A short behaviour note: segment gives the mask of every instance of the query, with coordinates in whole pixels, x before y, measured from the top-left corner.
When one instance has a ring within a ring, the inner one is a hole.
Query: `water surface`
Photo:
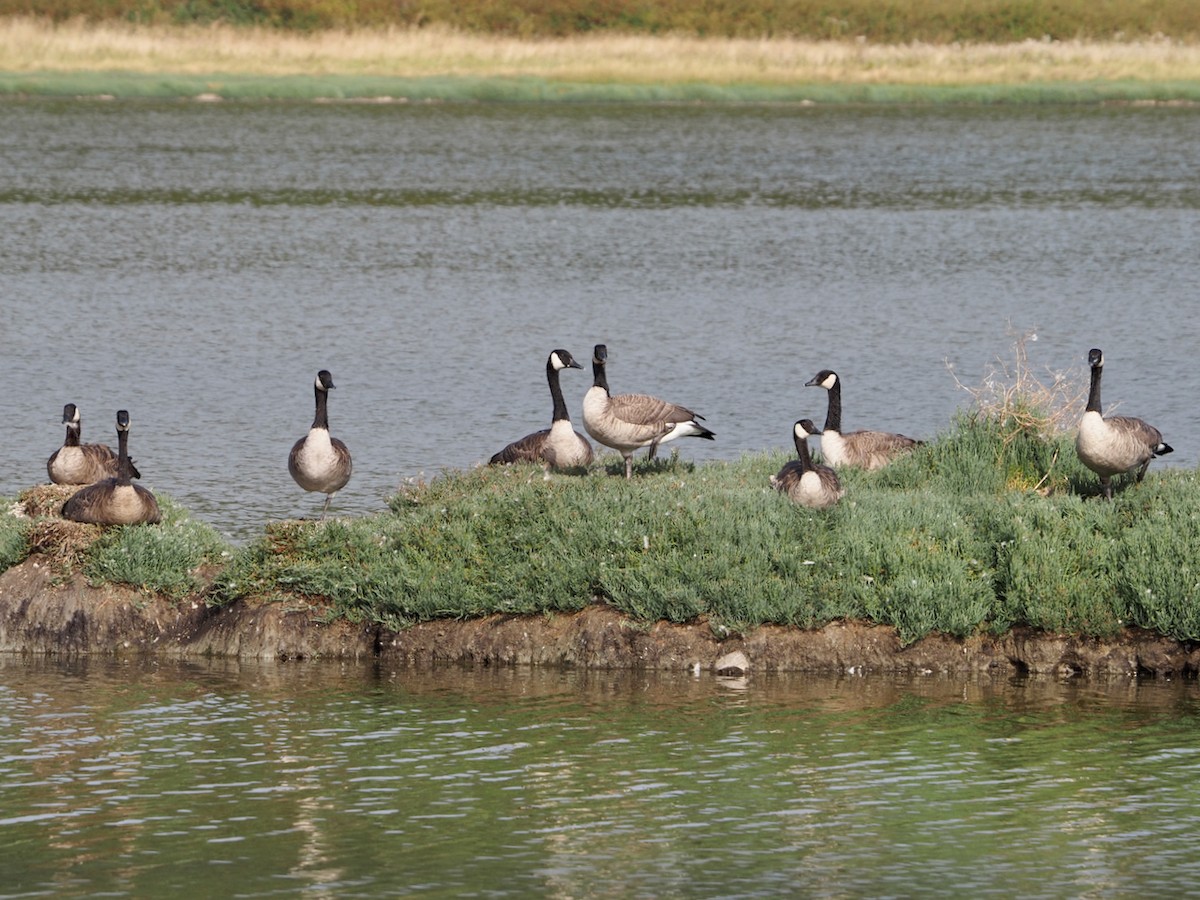
[[[237,540],[256,535],[268,520],[311,514],[320,506],[286,475],[285,454],[312,421],[312,380],[320,367],[333,371],[332,430],[352,448],[356,474],[332,507],[343,515],[377,511],[403,480],[482,463],[505,443],[549,424],[544,358],[560,345],[586,361],[595,342],[609,344],[612,390],[653,392],[701,411],[718,439],[676,443],[682,456],[702,462],[790,446],[790,424],[799,417],[824,418],[825,396],[802,384],[825,366],[843,374],[846,428],[874,426],[932,438],[972,401],[954,378],[976,387],[998,357],[1010,360],[1014,333],[1036,332],[1029,359],[1037,373],[1063,372],[1083,383],[1089,347],[1106,350],[1105,403],[1158,424],[1177,451],[1154,467],[1197,465],[1200,434],[1195,410],[1200,228],[1200,111],[1188,108],[1098,107],[817,108],[793,106],[537,105],[353,105],[12,100],[0,103],[0,258],[6,310],[0,333],[7,383],[0,407],[9,428],[0,464],[0,492],[10,495],[45,478],[44,461],[62,439],[59,411],[69,401],[83,409],[86,440],[112,440],[114,410],[128,407],[133,417],[132,447],[145,481]],[[563,383],[576,424],[591,373],[567,372]]]
[[[780,896],[1107,896],[1187,894],[1200,874],[1193,837],[1200,822],[1200,710],[1195,682],[759,677],[737,680],[654,674],[445,669],[420,672],[318,664],[27,662],[0,659],[0,896],[150,896],[176,892],[229,896]]]

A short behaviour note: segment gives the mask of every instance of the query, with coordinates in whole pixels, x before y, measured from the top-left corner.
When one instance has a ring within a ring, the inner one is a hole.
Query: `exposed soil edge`
[[[175,602],[123,585],[90,586],[82,578],[56,579],[47,560],[36,555],[0,575],[0,652],[30,655],[122,655],[160,654],[172,657],[380,659],[397,665],[457,664],[663,670],[924,673],[960,674],[988,672],[1070,675],[1194,675],[1200,671],[1200,647],[1140,629],[1128,629],[1113,639],[1084,638],[1019,628],[1001,636],[973,636],[965,640],[936,634],[903,648],[893,628],[861,622],[837,622],[816,630],[764,625],[743,636],[717,637],[706,624],[638,623],[607,607],[596,605],[578,613],[553,616],[503,616],[421,623],[397,633],[373,625],[322,621],[320,609],[240,602],[214,610],[197,597]]]

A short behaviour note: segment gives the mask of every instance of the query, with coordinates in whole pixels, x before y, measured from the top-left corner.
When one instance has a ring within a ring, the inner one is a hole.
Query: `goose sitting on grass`
[[[807,441],[808,437],[821,433],[810,419],[801,419],[793,425],[793,437],[798,459],[790,461],[783,466],[776,475],[771,476],[770,483],[778,491],[785,494],[796,504],[815,509],[824,509],[833,506],[843,497],[845,492],[836,473],[831,467],[814,463],[810,455]]]
[[[528,435],[510,443],[490,458],[489,465],[499,465],[523,462],[541,462],[547,470],[553,469],[560,470],[585,467],[591,464],[594,456],[591,444],[573,428],[560,385],[560,371],[565,368],[582,369],[581,365],[565,349],[556,349],[550,353],[546,365],[546,375],[552,399],[552,427]]]
[[[825,425],[821,433],[821,451],[824,463],[835,467],[851,466],[872,470],[881,468],[899,456],[910,451],[922,442],[901,434],[878,431],[861,430],[845,433],[841,431],[841,380],[836,373],[828,369],[822,369],[805,385],[823,388],[828,391],[828,409]]]
[[[64,518],[81,523],[109,525],[155,524],[161,521],[160,510],[153,493],[144,487],[132,483],[134,469],[128,453],[129,413],[125,410],[118,410],[116,422],[119,448],[116,475],[82,488],[64,503],[61,514]]]

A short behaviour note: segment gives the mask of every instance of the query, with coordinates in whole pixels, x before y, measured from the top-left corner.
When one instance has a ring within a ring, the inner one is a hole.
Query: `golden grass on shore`
[[[600,35],[538,40],[473,36],[439,29],[338,31],[303,34],[222,26],[175,28],[76,24],[56,25],[33,18],[0,20],[0,72],[31,73],[78,71],[193,74],[300,75],[360,75],[417,78],[433,76],[528,76],[566,82],[761,84],[965,85],[1111,81],[1200,81],[1200,45],[1163,40],[1132,42],[1026,42],[1003,45],[876,45],[855,41],[752,40]]]

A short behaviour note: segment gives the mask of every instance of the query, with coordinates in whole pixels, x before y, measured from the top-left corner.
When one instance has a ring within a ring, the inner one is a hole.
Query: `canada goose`
[[[565,368],[582,369],[581,365],[565,349],[556,349],[550,353],[546,365],[546,373],[553,404],[551,427],[528,435],[512,442],[490,458],[489,465],[496,465],[520,462],[542,462],[546,468],[563,469],[588,466],[593,460],[593,450],[587,439],[573,429],[560,384],[560,371]]]
[[[1105,498],[1112,499],[1112,476],[1137,470],[1136,480],[1141,483],[1152,458],[1172,452],[1173,448],[1163,441],[1160,431],[1139,418],[1123,416],[1103,417],[1101,409],[1101,380],[1103,364],[1103,355],[1101,349],[1092,349],[1087,356],[1091,369],[1089,394],[1086,409],[1081,419],[1076,442],[1077,455],[1084,465],[1099,475]]]
[[[332,496],[347,484],[351,476],[352,464],[350,453],[343,441],[330,437],[327,412],[328,390],[335,388],[330,371],[320,370],[314,382],[315,402],[315,416],[308,434],[293,445],[288,458],[288,469],[294,480],[306,491],[326,493],[326,497],[321,516],[324,520]]]
[[[835,471],[828,466],[814,463],[810,455],[807,443],[808,436],[822,434],[810,419],[801,419],[793,425],[793,436],[798,458],[785,464],[778,473],[770,478],[771,485],[799,505],[817,509],[824,509],[836,504],[845,492]]]
[[[160,510],[153,493],[144,487],[132,483],[134,469],[128,453],[129,412],[120,409],[115,416],[119,447],[118,451],[117,474],[82,488],[64,503],[61,513],[64,518],[83,523],[108,525],[157,524],[161,519]]]
[[[846,433],[841,432],[841,384],[839,376],[830,369],[822,369],[805,385],[825,388],[828,392],[828,408],[825,426],[821,433],[821,453],[825,463],[834,466],[853,466],[872,470],[881,468],[900,455],[910,450],[922,442],[901,434],[862,430]]]
[[[605,368],[607,357],[606,344],[597,344],[594,349],[593,362],[594,384],[586,393],[583,403],[583,416],[586,430],[598,442],[619,451],[624,458],[626,479],[631,478],[633,452],[640,447],[649,447],[649,458],[654,458],[659,444],[684,436],[694,436],[710,440],[715,439],[715,433],[698,423],[703,417],[684,407],[644,394],[610,395]]]
[[[66,433],[63,445],[50,456],[47,462],[47,470],[51,481],[56,484],[77,485],[87,485],[117,475],[118,455],[106,444],[81,444],[81,416],[76,404],[68,403],[63,408],[62,424],[66,426]],[[130,461],[132,478],[140,478],[140,474]]]

